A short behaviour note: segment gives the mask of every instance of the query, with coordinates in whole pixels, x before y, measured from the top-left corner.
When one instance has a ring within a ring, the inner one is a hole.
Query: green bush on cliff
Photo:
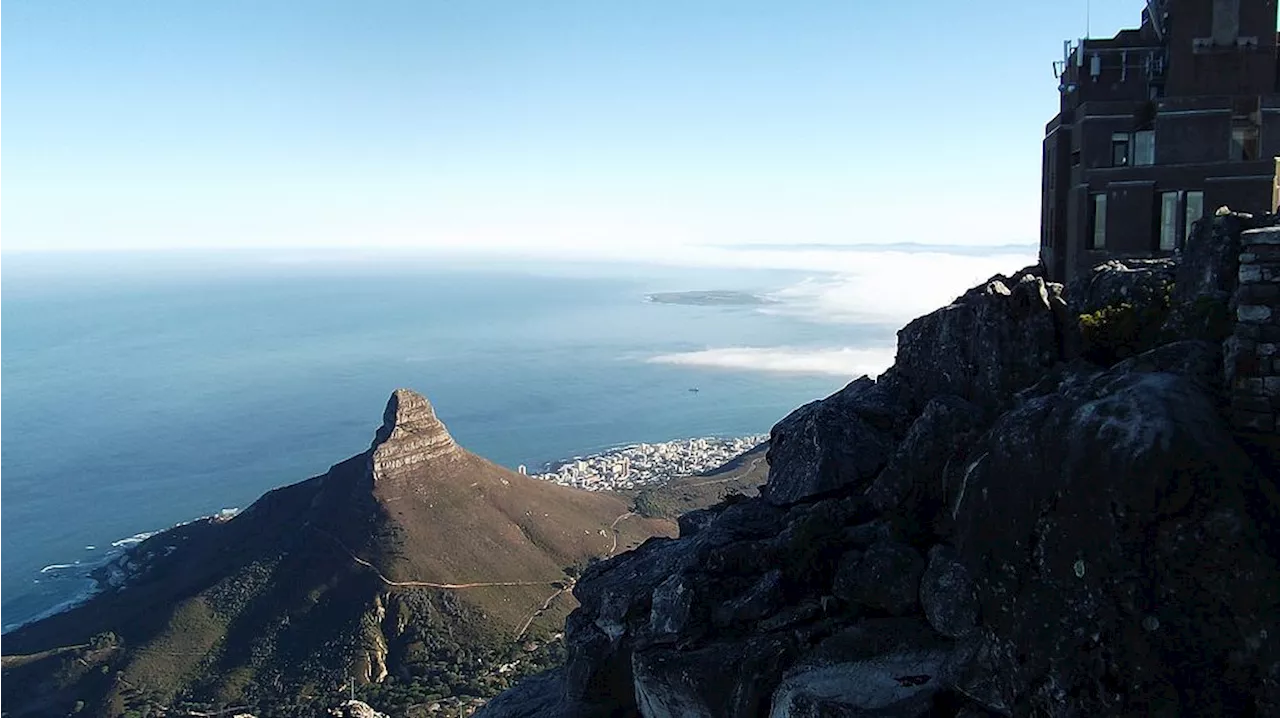
[[[1161,340],[1161,330],[1169,314],[1173,284],[1168,283],[1151,299],[1143,303],[1119,302],[1079,316],[1079,327],[1083,342],[1083,356],[1094,363],[1107,366],[1155,347]]]
[[[644,489],[637,495],[633,505],[633,511],[646,518],[659,518],[674,519],[682,513],[682,508],[676,500],[665,492],[657,489]]]

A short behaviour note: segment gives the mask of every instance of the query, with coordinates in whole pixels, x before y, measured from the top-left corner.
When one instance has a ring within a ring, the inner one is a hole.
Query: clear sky
[[[658,248],[673,243],[1033,243],[1038,235],[1040,139],[1058,99],[1050,64],[1061,56],[1063,39],[1085,34],[1086,1],[1012,0],[937,1],[557,0],[354,2],[13,0],[3,3],[3,249],[418,247]],[[1094,1],[1089,17],[1094,37],[1137,25],[1143,0]]]

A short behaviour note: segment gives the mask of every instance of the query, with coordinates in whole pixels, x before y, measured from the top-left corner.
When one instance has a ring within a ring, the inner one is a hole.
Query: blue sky
[[[950,2],[557,1],[273,2],[87,2],[12,0],[3,4],[4,180],[2,246],[6,250],[282,247],[525,248],[566,251],[659,251],[674,244],[918,242],[964,244],[1034,242],[1038,232],[1039,139],[1058,102],[1050,63],[1061,56],[1062,40],[1085,33],[1086,2]],[[1094,2],[1090,20],[1095,37],[1137,24],[1142,1]]]

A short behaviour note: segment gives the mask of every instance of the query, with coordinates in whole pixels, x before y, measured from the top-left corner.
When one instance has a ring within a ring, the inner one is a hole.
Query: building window
[[[1129,153],[1130,137],[1128,133],[1113,133],[1111,143],[1111,158],[1113,167],[1120,167],[1129,165]]]
[[[1161,192],[1160,230],[1159,235],[1159,249],[1165,251],[1172,251],[1175,247],[1177,235],[1177,228],[1179,204],[1179,192]]]
[[[1233,161],[1243,161],[1256,160],[1259,156],[1259,129],[1257,125],[1247,120],[1235,120],[1232,124],[1230,154],[1229,158]]]
[[[1154,165],[1155,145],[1154,131],[1150,130],[1143,130],[1134,133],[1133,144],[1134,144],[1133,155],[1133,164],[1137,166]]]
[[[1183,246],[1185,246],[1186,242],[1190,235],[1193,223],[1203,217],[1204,193],[1201,191],[1187,191],[1185,197],[1185,223],[1183,237]]]
[[[1105,249],[1106,243],[1106,229],[1107,197],[1106,193],[1092,194],[1092,215],[1091,219],[1092,233],[1092,249]]]
[[[1236,161],[1245,161],[1257,159],[1258,155],[1258,132],[1256,127],[1248,126],[1233,126],[1232,131],[1231,150],[1230,159]]]

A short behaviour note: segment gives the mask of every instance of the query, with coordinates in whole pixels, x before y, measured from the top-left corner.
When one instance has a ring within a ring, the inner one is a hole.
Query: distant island
[[[730,290],[703,290],[697,291],[663,292],[647,294],[647,300],[655,303],[712,306],[743,306],[769,304],[774,301],[749,292]]]

